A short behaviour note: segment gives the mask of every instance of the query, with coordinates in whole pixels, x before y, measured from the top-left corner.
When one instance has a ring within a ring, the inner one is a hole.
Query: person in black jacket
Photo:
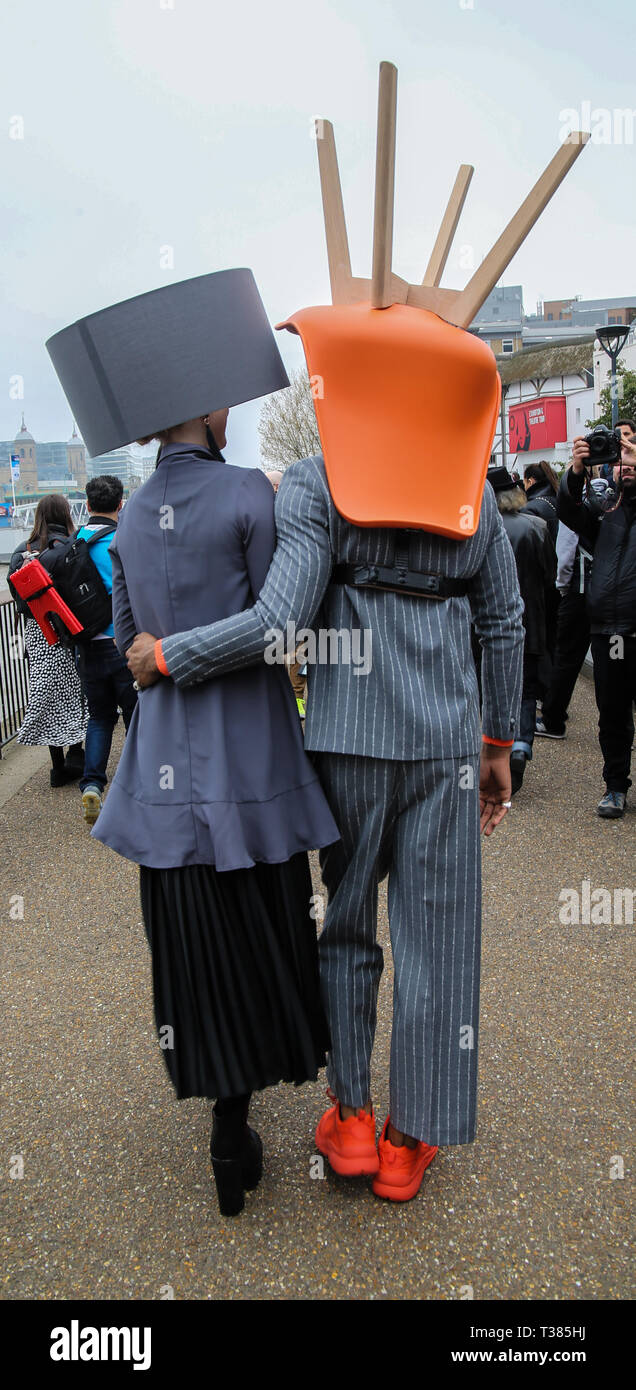
[[[523,483],[526,493],[526,515],[534,515],[540,517],[546,521],[554,544],[556,545],[558,522],[556,506],[556,497],[559,485],[557,476],[547,462],[531,463],[524,469]]]
[[[523,619],[524,633],[523,684],[518,735],[513,744],[510,757],[512,793],[519,791],[523,781],[526,763],[532,759],[537,700],[544,692],[551,676],[551,659],[548,641],[548,620],[553,601],[557,566],[555,547],[546,520],[529,512],[522,488],[517,486],[505,467],[488,470],[488,478],[495,492],[504,527],[512,546],[524,608]]]
[[[572,465],[562,480],[557,500],[558,517],[578,535],[593,558],[587,594],[591,628],[596,699],[599,712],[599,739],[604,758],[603,775],[607,790],[598,805],[597,812],[602,818],[619,818],[624,814],[626,794],[630,784],[630,764],[634,730],[632,706],[636,695],[636,439],[636,434],[623,441],[621,462],[613,469],[616,503],[608,510],[601,510],[588,494],[588,506],[583,505],[589,447],[582,436],[574,440]]]

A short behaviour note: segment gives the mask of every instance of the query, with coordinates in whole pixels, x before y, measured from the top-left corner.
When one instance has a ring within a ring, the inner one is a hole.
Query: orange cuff
[[[158,639],[155,644],[154,649],[154,656],[157,667],[163,676],[169,677],[170,673],[164,658],[162,650],[161,639]]]
[[[506,748],[513,746],[514,740],[510,740],[504,741],[488,737],[489,736],[482,735],[482,742],[499,747]]]

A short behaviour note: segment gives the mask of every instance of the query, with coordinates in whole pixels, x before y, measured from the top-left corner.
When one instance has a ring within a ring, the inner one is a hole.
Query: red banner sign
[[[557,443],[567,441],[567,424],[565,395],[535,398],[510,407],[508,417],[508,448],[511,453],[529,452],[552,448]]]

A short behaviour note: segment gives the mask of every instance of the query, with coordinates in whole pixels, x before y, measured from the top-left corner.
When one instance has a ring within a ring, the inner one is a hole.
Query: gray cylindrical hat
[[[199,276],[140,295],[87,316],[54,335],[45,344],[90,454],[95,456],[212,411],[269,394],[290,385],[251,270],[240,268]]]

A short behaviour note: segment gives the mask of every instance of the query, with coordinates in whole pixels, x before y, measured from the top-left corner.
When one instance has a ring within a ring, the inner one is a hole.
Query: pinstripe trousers
[[[377,991],[383,967],[383,951],[376,941],[378,884],[388,873],[388,905],[394,976],[390,1072],[390,1117],[396,1129],[432,1145],[470,1143],[475,1135],[481,915],[481,872],[478,795],[479,757],[406,762],[331,753],[313,753],[312,758],[341,833],[341,841],[320,851],[320,864],[329,899],[319,945],[323,996],[332,1038],[327,1078],[342,1104],[363,1107],[371,1095],[371,1056],[375,1032]]]

